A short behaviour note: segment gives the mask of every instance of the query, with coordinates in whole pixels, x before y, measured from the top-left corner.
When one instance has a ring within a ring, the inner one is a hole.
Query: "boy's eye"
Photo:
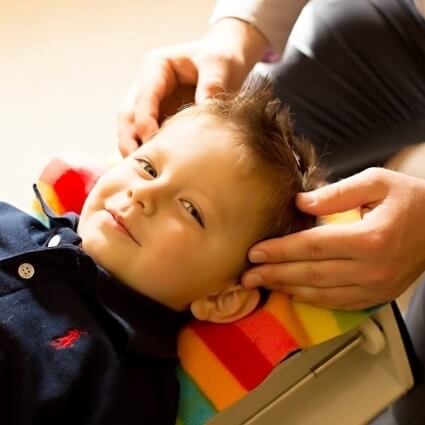
[[[189,213],[190,214],[194,217],[201,226],[204,227],[204,223],[202,217],[196,208],[191,202],[184,200],[181,201],[183,205]]]
[[[139,164],[141,168],[151,176],[155,178],[157,177],[157,172],[153,165],[148,161],[144,158],[136,158],[136,160]]]

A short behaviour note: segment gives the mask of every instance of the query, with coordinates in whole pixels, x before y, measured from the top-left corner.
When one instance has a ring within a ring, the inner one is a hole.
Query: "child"
[[[225,95],[206,104],[187,108],[165,122],[160,131],[134,153],[102,176],[89,194],[79,220],[76,215],[54,216],[44,207],[52,228],[46,229],[34,219],[7,204],[0,204],[0,388],[1,396],[0,423],[5,424],[119,424],[174,425],[178,398],[178,384],[175,376],[176,356],[176,336],[188,310],[198,319],[224,323],[240,319],[254,310],[261,299],[257,289],[245,289],[238,283],[239,276],[248,267],[247,250],[259,240],[289,233],[312,225],[311,219],[296,211],[293,198],[297,192],[311,189],[319,179],[312,148],[300,142],[292,133],[287,111],[278,114],[280,105],[273,100],[269,83],[261,81],[247,87],[238,95]]]

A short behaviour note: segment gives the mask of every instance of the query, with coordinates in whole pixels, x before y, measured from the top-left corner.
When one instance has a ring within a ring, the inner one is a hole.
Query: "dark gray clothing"
[[[272,71],[278,96],[291,107],[297,132],[306,136],[325,154],[323,158],[330,168],[333,177],[347,176],[367,166],[379,165],[403,145],[425,141],[425,21],[411,0],[312,0],[308,6],[310,12],[304,21],[312,19],[308,24],[301,21],[296,39],[288,44],[285,54],[285,60]]]

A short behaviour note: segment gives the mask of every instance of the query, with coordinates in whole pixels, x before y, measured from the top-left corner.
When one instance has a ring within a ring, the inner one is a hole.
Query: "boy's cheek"
[[[188,276],[198,272],[199,268],[204,269],[207,264],[200,264],[200,258],[196,251],[192,252],[191,248],[187,246],[184,248],[170,240],[166,244],[152,248],[146,247],[146,255],[143,259],[140,269],[143,275],[149,274],[149,277],[160,284],[173,284],[173,282],[181,282],[188,278]]]
[[[162,234],[164,235],[150,233],[149,238],[153,242],[151,246],[149,245],[145,248],[155,251],[153,260],[160,258],[160,263],[169,265],[169,267],[175,269],[195,267],[207,254],[208,246],[206,246],[198,236],[183,228],[180,228],[176,231],[172,231]],[[151,239],[152,235],[154,239]]]
[[[105,196],[105,195],[102,190],[102,186],[97,184],[96,184],[89,193],[83,205],[82,212],[81,216],[82,215],[86,213],[91,213],[95,210],[100,208],[101,206],[101,201]]]

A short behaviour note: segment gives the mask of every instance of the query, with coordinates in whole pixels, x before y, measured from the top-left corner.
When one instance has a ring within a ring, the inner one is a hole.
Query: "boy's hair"
[[[274,97],[272,85],[269,79],[263,77],[249,80],[239,93],[223,93],[198,108],[222,120],[233,129],[239,137],[240,143],[245,145],[259,163],[259,171],[265,174],[273,189],[270,212],[263,235],[264,239],[281,236],[300,230],[314,226],[314,217],[303,213],[295,207],[295,195],[299,192],[309,191],[317,187],[324,182],[324,172],[319,166],[313,146],[305,140],[295,135],[288,108],[283,106],[281,102]]]

